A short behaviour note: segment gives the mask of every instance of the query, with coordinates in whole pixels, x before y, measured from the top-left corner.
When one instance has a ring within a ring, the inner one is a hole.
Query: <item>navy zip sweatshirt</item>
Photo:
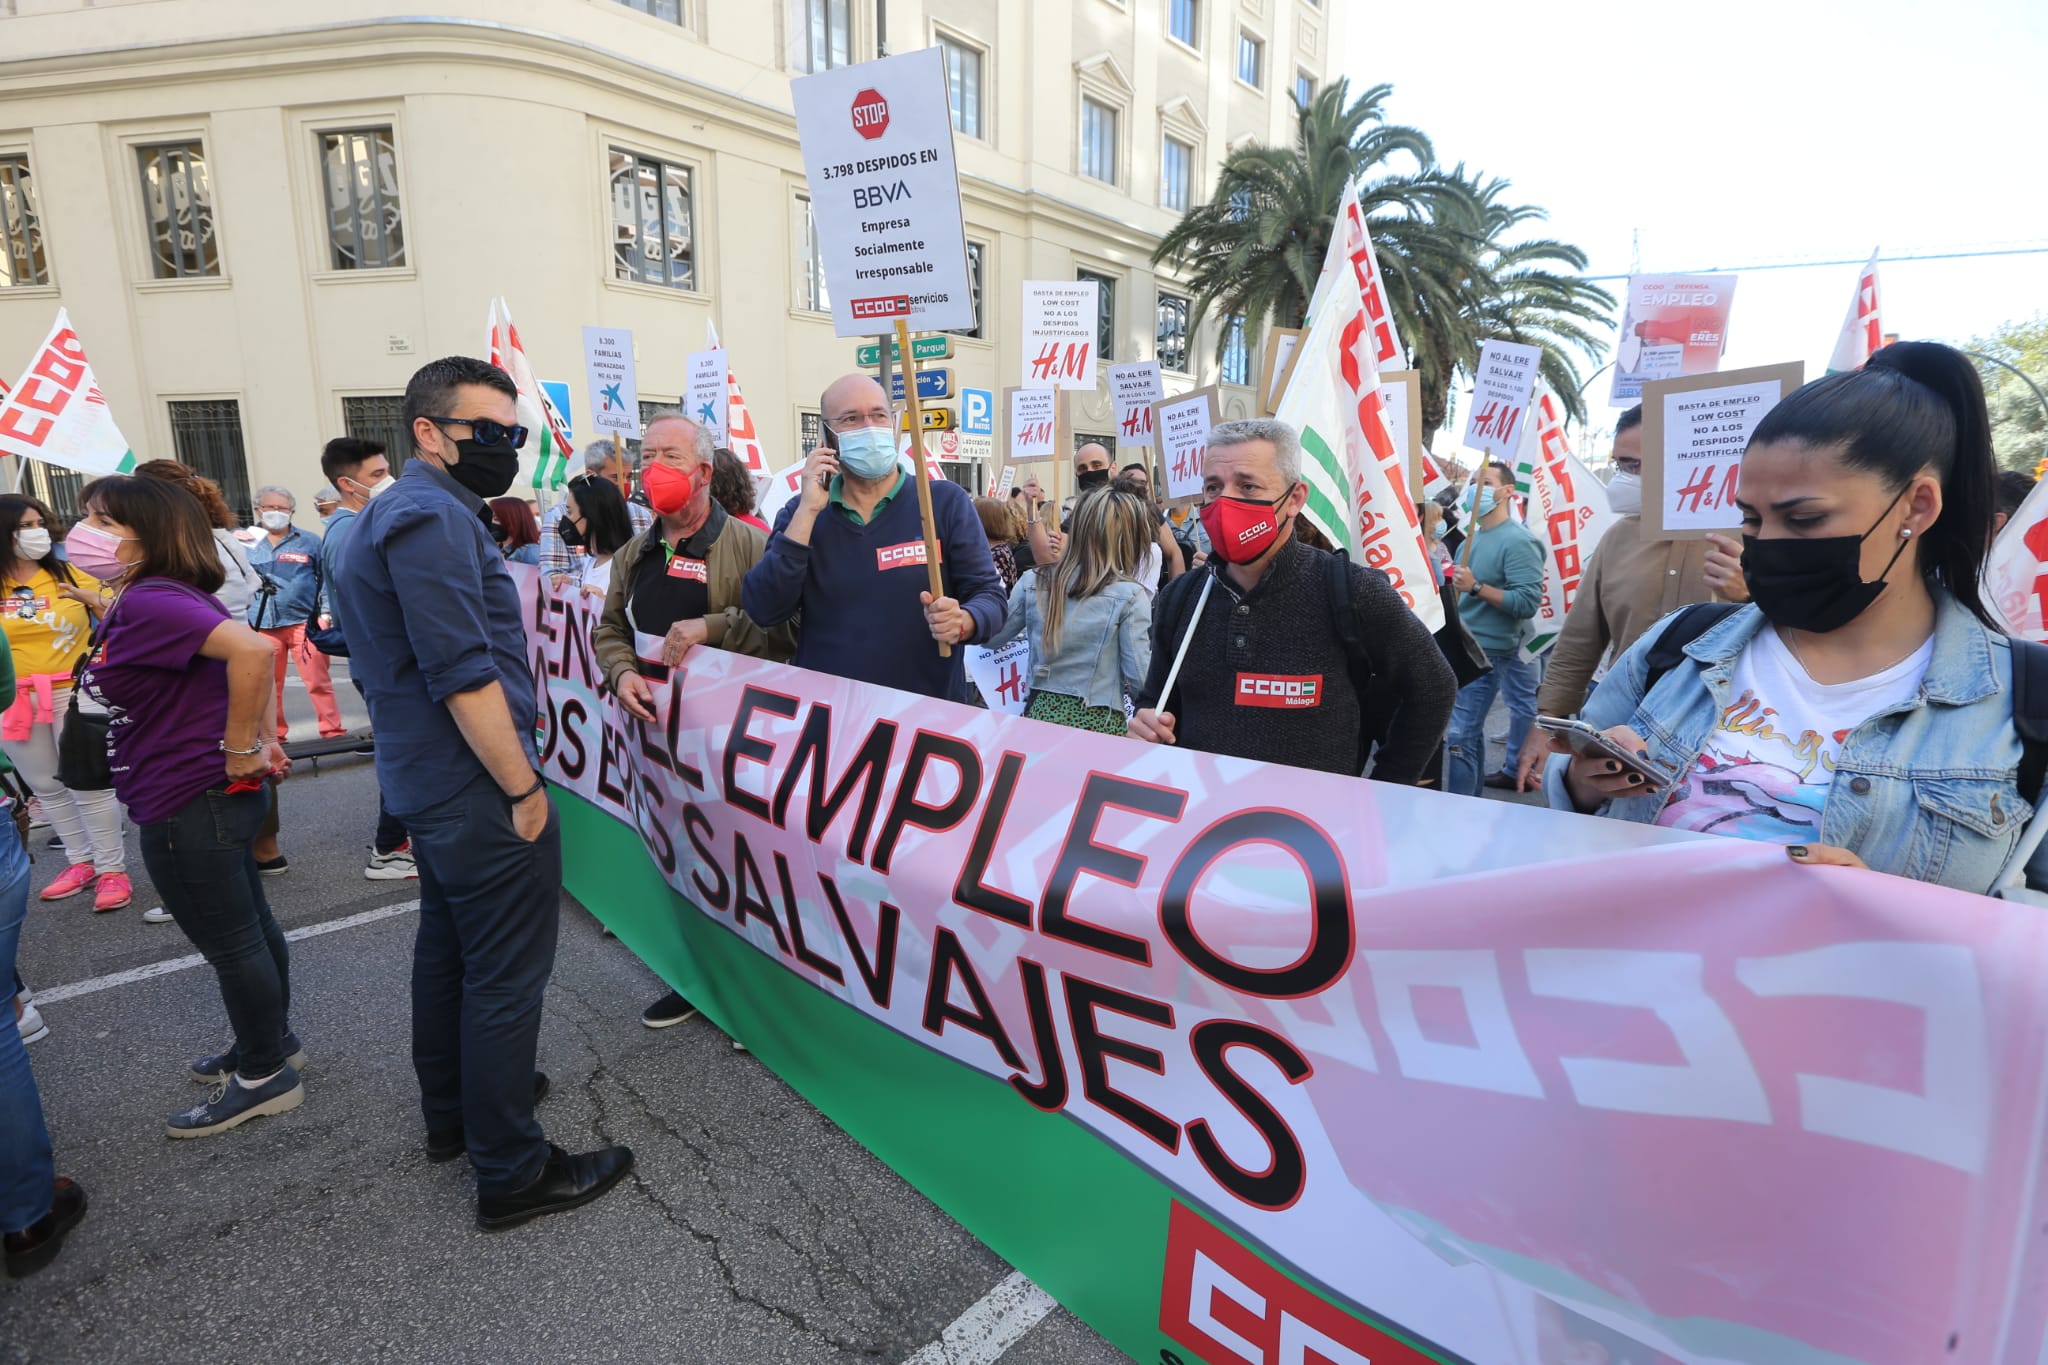
[[[781,509],[762,559],[747,573],[742,586],[742,608],[758,625],[775,626],[801,614],[795,665],[825,673],[951,701],[967,700],[963,647],[955,646],[950,659],[941,657],[927,625],[919,594],[928,588],[917,494],[907,475],[893,497],[867,525],[857,525],[838,504],[828,505],[817,517],[808,545],[795,544],[783,533],[799,505],[794,499]],[[945,592],[973,617],[975,642],[989,639],[1004,622],[1008,603],[971,496],[955,484],[935,480],[930,489]]]

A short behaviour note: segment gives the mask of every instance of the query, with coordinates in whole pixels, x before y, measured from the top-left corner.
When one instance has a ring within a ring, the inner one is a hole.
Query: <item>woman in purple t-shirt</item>
[[[213,595],[224,577],[205,512],[189,492],[158,481],[119,475],[94,481],[80,495],[86,514],[65,542],[72,562],[113,588],[114,599],[87,667],[83,686],[110,712],[109,764],[117,794],[138,826],[144,863],[168,911],[216,971],[236,1042],[228,1051],[194,1062],[191,1074],[214,1085],[208,1101],[170,1117],[166,1132],[175,1139],[212,1135],[255,1117],[293,1109],[303,1101],[300,1048],[288,1025],[289,985],[287,944],[269,909],[250,847],[274,800],[265,775],[283,773],[290,765],[275,739],[272,644],[230,615]]]

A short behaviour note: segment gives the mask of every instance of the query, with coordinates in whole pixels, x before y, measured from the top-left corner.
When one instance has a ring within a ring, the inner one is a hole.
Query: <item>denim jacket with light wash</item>
[[[1840,747],[1816,842],[1849,849],[1876,871],[1981,894],[1989,892],[2025,830],[2034,808],[2016,789],[2022,746],[2012,722],[2011,642],[1978,621],[1948,594],[1935,589],[1937,616],[1931,660],[1918,692],[1856,726]],[[1674,774],[1690,773],[1730,699],[1731,677],[1741,653],[1765,622],[1761,611],[1751,605],[1733,613],[1687,645],[1684,652],[1696,666],[1675,665],[1645,697],[1649,650],[1675,614],[1644,635],[1610,670],[1583,711],[1584,720],[1602,730],[1626,724],[1645,740],[1652,759]],[[1598,813],[1638,823],[1654,823],[1669,794],[1669,786],[1647,795],[1612,799]],[[1556,756],[1546,769],[1546,792],[1551,806],[1573,810],[1563,777],[1568,760]],[[2048,843],[2028,863],[2025,882],[2035,889],[2048,888]]]
[[[1127,579],[1114,581],[1092,597],[1066,600],[1062,616],[1059,650],[1049,658],[1043,644],[1044,622],[1037,603],[1037,570],[1024,572],[1010,591],[1008,612],[1003,626],[983,644],[997,650],[1023,635],[1031,641],[1031,688],[1081,698],[1088,706],[1122,709],[1125,694],[1135,695],[1147,676],[1151,654],[1151,598],[1138,583]]]

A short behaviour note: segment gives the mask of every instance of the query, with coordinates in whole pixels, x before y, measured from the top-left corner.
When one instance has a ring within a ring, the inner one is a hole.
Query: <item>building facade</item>
[[[1251,413],[1257,338],[1234,338],[1219,367],[1214,326],[1187,331],[1187,291],[1149,265],[1149,251],[1187,205],[1208,197],[1220,159],[1241,141],[1292,141],[1296,100],[1333,77],[1340,0],[434,0],[0,0],[0,370],[10,383],[65,306],[137,456],[177,456],[221,480],[237,503],[266,482],[295,487],[308,511],[322,442],[344,432],[404,444],[398,404],[408,376],[428,358],[482,351],[490,299],[506,297],[540,378],[568,383],[578,439],[588,435],[580,328],[592,323],[633,329],[643,402],[675,401],[686,361],[715,323],[775,466],[797,459],[815,434],[818,390],[855,365],[854,342],[832,335],[788,85],[806,72],[937,44],[945,53],[980,323],[945,362],[956,386],[997,390],[1020,379],[1022,281],[1093,276],[1103,281],[1102,357],[1163,360],[1170,391],[1221,380],[1228,416]],[[1111,431],[1107,394],[1079,403],[1077,434]],[[32,470],[31,485],[64,499],[75,481]]]

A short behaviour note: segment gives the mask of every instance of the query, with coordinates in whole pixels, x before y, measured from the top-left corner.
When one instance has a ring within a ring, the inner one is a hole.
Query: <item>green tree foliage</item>
[[[2013,371],[1980,358],[1975,361],[1986,390],[1995,456],[2001,467],[2032,473],[2037,463],[2048,454],[2048,412],[2032,387]],[[2043,392],[2048,392],[2048,317],[2038,316],[2028,321],[2008,321],[1986,337],[1974,338],[1963,349],[1992,357],[2023,372]]]

